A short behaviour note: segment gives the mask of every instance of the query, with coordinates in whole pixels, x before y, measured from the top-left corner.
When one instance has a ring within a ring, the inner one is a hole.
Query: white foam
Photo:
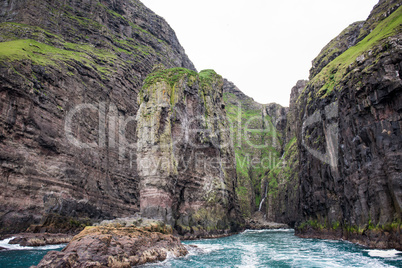
[[[242,268],[251,267],[255,267],[257,266],[259,262],[257,256],[257,251],[254,245],[243,245],[244,254],[241,254],[241,265],[240,265],[236,267]]]
[[[5,248],[8,250],[48,250],[64,248],[67,244],[50,245],[37,247],[21,246],[18,244],[10,244],[8,243],[16,237],[11,237],[11,238],[0,240],[0,247]]]
[[[210,253],[216,251],[218,251],[224,249],[224,247],[223,245],[215,244],[194,244],[204,253]]]
[[[372,257],[390,258],[393,258],[401,256],[402,252],[394,249],[390,250],[364,250]]]
[[[268,229],[256,230],[252,230],[248,229],[241,233],[245,234],[252,233],[256,233],[273,232],[294,232],[294,229]]]

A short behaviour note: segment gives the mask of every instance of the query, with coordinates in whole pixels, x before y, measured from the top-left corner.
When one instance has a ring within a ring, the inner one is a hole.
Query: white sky
[[[326,44],[350,24],[356,21],[365,20],[378,0],[265,0],[204,0],[200,1],[190,0],[141,0],[144,4],[166,20],[174,30],[181,44],[199,72],[204,69],[212,69],[237,85],[244,93],[260,103],[275,102],[288,107],[290,91],[299,79],[308,79],[311,62]]]

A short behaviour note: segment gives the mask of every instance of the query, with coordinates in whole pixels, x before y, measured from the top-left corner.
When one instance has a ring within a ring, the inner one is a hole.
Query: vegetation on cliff
[[[300,81],[293,90],[289,109],[273,104],[258,104],[212,70],[196,71],[168,24],[138,1],[91,0],[87,1],[14,1],[0,0],[0,5],[5,8],[0,17],[0,169],[0,202],[0,232],[78,230],[93,221],[138,213],[167,222],[183,237],[194,238],[239,231],[243,222],[241,217],[249,217],[258,210],[268,220],[284,222],[296,228],[298,234],[307,236],[312,234],[342,237],[371,246],[400,248],[402,191],[401,172],[401,141],[402,8],[399,0],[381,0],[366,21],[353,23],[327,45],[313,62],[309,82]],[[143,262],[126,254],[118,259],[102,259],[102,263],[123,262],[125,266]],[[84,104],[89,106],[75,115],[71,133],[66,130],[65,123],[69,113]],[[311,154],[311,150],[324,154],[336,155],[335,166]],[[110,230],[109,242],[120,236],[131,236],[130,230]],[[87,228],[83,234],[105,235],[104,230]],[[152,259],[164,257],[166,252],[146,253]],[[329,146],[331,135],[336,136],[336,148]],[[72,144],[70,135],[77,141],[90,147]]]
[[[362,63],[366,58],[370,58],[372,54],[378,55],[380,57],[382,53],[386,52],[391,46],[389,37],[394,36],[402,31],[402,7],[400,7],[389,16],[377,24],[375,28],[362,40],[358,43],[349,48],[337,57],[331,61],[316,75],[311,79],[310,86],[318,90],[314,97],[319,97],[324,98],[334,90],[342,90],[342,81],[350,80],[351,76],[356,67]],[[378,64],[379,58],[371,58],[371,65]],[[356,90],[360,89],[361,84],[356,84]]]
[[[236,189],[240,204],[241,212],[244,217],[250,217],[256,211],[258,211],[262,200],[266,197],[266,191],[268,191],[267,180],[267,175],[279,162],[281,147],[281,132],[277,130],[274,119],[265,110],[265,105],[258,104],[238,90],[232,83],[226,82],[224,97],[226,111],[230,124],[230,129],[236,157],[236,169],[238,177],[238,185]]]

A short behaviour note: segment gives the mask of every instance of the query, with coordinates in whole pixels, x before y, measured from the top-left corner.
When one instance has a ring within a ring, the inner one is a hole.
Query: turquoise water
[[[56,245],[40,247],[22,247],[18,245],[11,245],[7,243],[13,238],[4,240],[0,241],[0,247],[8,248],[10,250],[4,251],[0,251],[0,268],[25,268],[38,264],[47,252],[51,250],[60,250],[66,246],[64,245]]]
[[[32,266],[30,265],[35,265],[39,263],[40,261],[49,250],[14,250],[10,251],[1,251],[0,254],[0,267],[3,268],[24,268]]]
[[[370,250],[348,242],[340,241],[308,239],[302,239],[294,236],[294,230],[265,230],[261,231],[246,231],[238,235],[219,239],[191,241],[185,241],[184,244],[197,246],[197,248],[190,248],[190,254],[182,258],[171,258],[161,263],[144,265],[143,268],[158,267],[193,268],[235,267],[295,267],[299,268],[322,267],[402,267],[402,253],[394,250]],[[49,249],[45,247],[40,250],[16,250],[0,252],[0,267],[26,267],[37,264]]]
[[[394,250],[383,251],[371,250],[358,246],[348,242],[339,241],[308,239],[302,239],[294,236],[294,230],[266,230],[262,231],[247,231],[241,234],[220,239],[193,241],[187,241],[183,243],[198,246],[198,249],[190,250],[190,254],[186,257],[175,259],[170,259],[160,264],[146,265],[143,267],[175,267],[180,268],[233,267],[317,267],[402,267],[402,252],[398,253]]]

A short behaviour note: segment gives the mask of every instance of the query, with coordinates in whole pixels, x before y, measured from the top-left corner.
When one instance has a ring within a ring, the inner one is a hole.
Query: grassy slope
[[[0,60],[15,62],[13,61],[30,60],[34,65],[50,66],[57,67],[62,62],[76,61],[83,64],[89,68],[94,69],[101,73],[108,73],[112,70],[111,66],[117,58],[117,56],[105,50],[95,49],[88,45],[82,45],[65,42],[63,48],[59,48],[44,44],[31,39],[25,39],[23,40],[19,40],[4,42],[0,43]]]
[[[310,84],[319,89],[316,93],[317,97],[321,97],[323,98],[333,91],[350,70],[348,68],[357,58],[367,52],[386,38],[391,36],[397,32],[400,32],[402,28],[402,7],[400,7],[388,17],[379,23],[375,29],[365,38],[357,44],[344,52],[330,63],[318,74],[313,78]]]
[[[158,43],[160,47],[168,49],[169,45],[164,41],[159,39],[146,30],[135,24],[126,18],[98,2],[95,13],[109,13],[109,18],[117,23],[123,23],[131,26],[133,35],[138,36],[137,40],[123,36],[114,32],[91,17],[82,17],[68,5],[64,5],[58,10],[51,10],[52,14],[60,13],[63,18],[63,35],[57,35],[39,27],[19,23],[9,22],[0,23],[0,62],[12,62],[26,60],[31,61],[34,65],[51,66],[60,70],[72,62],[76,62],[98,72],[102,78],[116,72],[119,66],[127,66],[144,62],[150,57],[156,56],[170,60],[156,51],[153,47],[142,44],[140,40],[150,40],[154,43]],[[55,20],[55,16],[51,16],[49,20]],[[98,38],[105,37],[102,41]],[[52,8],[50,4],[47,8]]]

